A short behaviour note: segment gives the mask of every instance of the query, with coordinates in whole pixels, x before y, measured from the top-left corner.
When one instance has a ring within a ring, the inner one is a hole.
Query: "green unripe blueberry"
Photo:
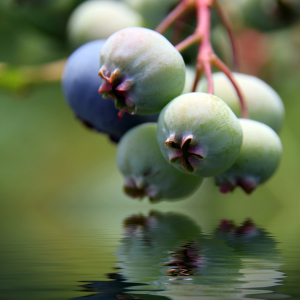
[[[235,79],[245,99],[246,104],[249,116],[249,118],[266,124],[277,132],[279,132],[283,124],[285,112],[283,103],[280,97],[272,87],[257,77],[249,75],[237,73],[233,73]],[[214,90],[214,94],[219,97],[229,105],[237,117],[241,117],[241,106],[236,91],[231,83],[224,73],[218,72],[213,74]],[[197,90],[203,92],[207,90],[207,82],[204,78],[200,83]]]
[[[165,159],[170,162],[173,166],[184,172],[204,177],[214,176],[223,172],[231,166],[238,156],[242,142],[242,128],[237,118],[226,103],[216,96],[209,94],[196,92],[184,94],[176,98],[167,105],[162,111],[159,117],[157,135],[159,146]]]
[[[189,93],[191,92],[194,84],[195,76],[195,68],[189,65],[186,65],[186,71],[185,84],[184,88],[182,92],[182,94]]]
[[[279,164],[282,152],[282,147],[280,139],[274,130],[273,130],[268,126],[262,123],[253,120],[245,119],[240,119],[240,123],[243,131],[243,142],[241,150],[237,159],[231,167],[222,174],[216,177],[216,183],[220,188],[221,192],[226,193],[233,190],[236,186],[240,186],[246,193],[251,193],[258,185],[263,183],[271,177],[277,168]]]
[[[117,157],[117,164],[125,179],[124,190],[129,196],[141,198],[147,196],[152,203],[162,199],[173,199],[185,197],[192,193],[199,187],[202,182],[202,178],[197,177],[182,173],[166,162],[161,153],[157,142],[156,135],[157,126],[156,123],[145,123],[134,128],[127,132],[122,138],[118,146]]]
[[[116,1],[85,1],[76,8],[71,15],[68,21],[67,28],[67,34],[71,44],[77,47],[90,41],[100,39],[106,39],[115,32],[126,27],[139,26],[143,26],[143,18],[139,13],[133,10],[124,3]]]
[[[100,61],[100,68],[99,75],[105,80],[98,91],[115,99],[116,107],[123,112],[127,111],[132,114],[150,114],[158,112],[170,101],[181,93],[183,89],[185,80],[185,66],[181,55],[169,41],[159,33],[149,29],[137,27],[131,27],[119,31],[108,38],[101,50]]]

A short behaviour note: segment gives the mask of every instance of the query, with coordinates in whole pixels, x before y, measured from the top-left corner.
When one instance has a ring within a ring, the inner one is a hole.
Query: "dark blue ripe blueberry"
[[[102,98],[98,91],[102,79],[98,76],[99,68],[99,62],[100,52],[105,40],[96,40],[83,45],[73,52],[68,59],[64,68],[62,79],[62,86],[64,95],[67,102],[78,119],[86,126],[97,131],[108,134],[111,140],[118,142],[122,135],[131,128],[139,124],[146,122],[156,122],[159,115],[136,116],[124,115],[121,120],[117,119],[118,111],[111,100]]]

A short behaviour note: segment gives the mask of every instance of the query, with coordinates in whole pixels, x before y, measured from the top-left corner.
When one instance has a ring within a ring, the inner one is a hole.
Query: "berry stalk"
[[[212,72],[211,65],[210,61],[213,54],[214,53],[211,44],[210,38],[210,34],[211,26],[210,28],[211,13],[210,8],[213,2],[212,0],[197,0],[196,4],[197,12],[197,16],[198,22],[196,31],[197,31],[201,34],[202,38],[201,45],[200,43],[197,59],[198,63],[204,71],[206,77],[208,81],[208,93],[212,94],[214,93],[213,88]],[[195,81],[194,85],[195,87],[197,83]]]
[[[234,66],[236,70],[238,65],[237,60],[237,53],[235,41],[229,20],[224,12],[222,7],[218,0],[182,0],[178,6],[174,9],[158,27],[157,31],[161,33],[171,26],[182,14],[192,7],[196,8],[197,20],[197,26],[194,33],[175,46],[175,47],[180,53],[192,45],[199,42],[200,43],[197,57],[195,81],[193,85],[192,92],[196,91],[197,85],[203,71],[208,81],[208,93],[213,94],[214,92],[212,73],[212,66],[213,64],[226,75],[233,85],[237,93],[240,102],[242,114],[242,118],[248,118],[248,114],[247,109],[243,95],[230,70],[213,51],[210,38],[211,34],[211,9],[214,5],[229,35],[232,47]]]
[[[248,112],[246,104],[243,96],[239,87],[237,83],[233,77],[233,75],[229,68],[216,56],[213,58],[213,62],[218,68],[220,70],[226,75],[233,85],[238,95],[240,101],[241,109],[241,115],[243,119],[247,119],[248,117]]]
[[[195,0],[182,0],[179,4],[179,5],[175,7],[175,8],[160,24],[156,29],[157,32],[162,34],[163,33],[176,21],[189,9],[194,6]]]
[[[227,15],[223,9],[219,1],[220,0],[214,0],[215,7],[220,18],[223,24],[226,29],[230,40],[232,52],[233,66],[233,70],[236,72],[240,71],[239,70],[239,64],[237,50],[237,46],[236,41],[232,27],[229,19]]]

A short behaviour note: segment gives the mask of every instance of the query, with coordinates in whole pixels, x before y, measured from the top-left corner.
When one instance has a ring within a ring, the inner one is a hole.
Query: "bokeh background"
[[[224,1],[236,32],[240,62],[242,72],[260,77],[272,86],[280,95],[285,105],[286,117],[280,136],[283,146],[283,155],[280,167],[270,180],[249,196],[238,190],[225,196],[219,193],[212,180],[207,179],[198,191],[188,199],[151,205],[146,198],[142,201],[129,199],[122,191],[123,179],[115,164],[116,146],[106,136],[88,130],[77,121],[65,102],[61,89],[60,78],[64,61],[75,48],[68,39],[66,27],[70,14],[83,1],[75,0],[55,0],[51,1],[25,0],[1,0],[0,5],[0,202],[1,261],[4,267],[1,276],[5,283],[2,291],[7,299],[17,299],[18,291],[11,286],[26,287],[26,280],[35,280],[38,286],[50,274],[53,281],[60,282],[68,271],[70,289],[61,288],[62,298],[75,297],[75,282],[83,279],[82,273],[94,278],[111,271],[114,267],[115,260],[111,257],[118,244],[115,240],[102,245],[100,240],[88,238],[91,231],[121,234],[122,220],[129,214],[153,210],[186,212],[207,234],[214,229],[222,218],[230,219],[240,223],[250,217],[278,239],[278,247],[286,261],[281,270],[288,276],[281,292],[292,293],[300,268],[300,260],[291,260],[292,252],[299,248],[300,216],[300,127],[300,22],[286,10],[270,22],[263,8],[260,16],[255,14],[256,8],[248,9],[245,16],[245,9],[234,5],[236,1]],[[213,26],[213,41],[217,52],[230,64],[230,47],[226,33],[219,23]],[[108,256],[107,264],[96,265],[86,258],[102,256]],[[60,244],[59,249],[48,247],[57,237],[66,242]],[[66,266],[54,272],[50,266],[58,262],[65,262]],[[39,263],[46,260],[49,268],[42,268]],[[25,281],[23,275],[30,269],[30,274]],[[252,5],[260,1],[247,1]],[[18,250],[11,250],[13,244]],[[43,240],[48,246],[43,248]],[[41,243],[40,247],[31,246]]]

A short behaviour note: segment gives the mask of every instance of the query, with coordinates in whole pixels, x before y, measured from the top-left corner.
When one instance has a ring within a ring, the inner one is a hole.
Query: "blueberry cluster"
[[[103,99],[103,96],[98,91],[99,87],[103,81],[98,75],[99,69],[99,54],[106,40],[95,40],[87,43],[81,46],[72,53],[65,64],[62,80],[62,87],[65,98],[68,104],[74,113],[77,119],[79,120],[87,127],[98,132],[106,133],[113,142],[118,142],[124,133],[134,126],[147,122],[157,122],[158,114],[143,116],[138,115],[134,116],[125,115],[121,120],[117,119],[118,111],[111,100],[107,99]]]
[[[66,100],[78,119],[89,127],[109,135],[112,140],[118,142],[117,164],[125,179],[124,190],[127,195],[136,198],[148,197],[151,202],[176,199],[185,197],[196,191],[205,177],[213,177],[223,194],[232,191],[239,185],[246,193],[250,193],[260,184],[268,180],[278,167],[282,150],[281,142],[277,134],[282,127],[284,116],[284,107],[278,94],[267,84],[255,77],[238,73],[233,74],[244,96],[250,119],[240,119],[239,100],[229,80],[221,73],[215,73],[212,78],[215,86],[214,94],[206,93],[207,81],[202,79],[196,92],[187,92],[186,87],[188,83],[184,60],[175,47],[162,35],[153,30],[141,27],[127,27],[114,33],[104,40],[91,41],[78,48],[69,58],[65,67],[62,84]]]

